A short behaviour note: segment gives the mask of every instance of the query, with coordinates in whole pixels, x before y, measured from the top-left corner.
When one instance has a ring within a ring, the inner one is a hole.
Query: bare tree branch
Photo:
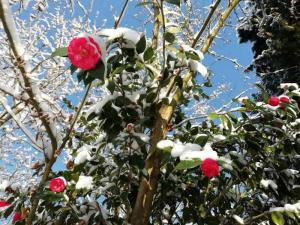
[[[23,132],[29,139],[32,142],[32,146],[36,149],[42,152],[44,151],[41,146],[39,146],[37,142],[36,142],[34,137],[31,133],[22,123],[19,119],[14,113],[11,108],[6,102],[6,99],[2,96],[0,96],[0,102],[11,117],[12,117],[19,127]]]

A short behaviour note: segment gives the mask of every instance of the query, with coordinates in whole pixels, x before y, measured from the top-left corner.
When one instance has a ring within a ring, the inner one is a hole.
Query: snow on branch
[[[48,106],[42,98],[42,94],[35,81],[30,73],[32,67],[28,61],[24,58],[30,58],[25,56],[25,50],[21,42],[15,23],[11,9],[10,9],[8,0],[0,0],[0,15],[3,25],[5,31],[7,35],[9,44],[12,49],[15,58],[17,62],[17,65],[22,74],[21,81],[24,85],[25,90],[29,97],[29,101],[38,113],[38,116],[46,130],[47,133],[51,141],[52,149],[47,150],[52,152],[49,154],[53,157],[58,145],[58,141],[56,136],[56,132],[54,120],[54,116],[52,115],[50,107]]]
[[[19,119],[14,113],[9,105],[8,105],[6,100],[5,97],[1,96],[0,97],[0,103],[2,104],[4,108],[8,113],[14,120],[23,132],[30,140],[32,142],[32,146],[36,149],[42,152],[44,152],[43,151],[42,147],[39,146],[37,142],[36,142],[34,137],[31,133],[23,124]]]

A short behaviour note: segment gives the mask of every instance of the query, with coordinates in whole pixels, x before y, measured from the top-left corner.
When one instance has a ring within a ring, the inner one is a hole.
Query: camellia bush
[[[240,95],[230,101],[226,106],[198,117],[192,117],[182,108],[208,97],[204,89],[211,86],[210,72],[201,62],[232,11],[239,4],[238,0],[229,1],[216,20],[210,32],[205,32],[221,2],[217,0],[211,7],[202,27],[190,41],[184,38],[185,31],[166,14],[181,7],[189,7],[190,1],[181,1],[170,0],[139,3],[139,7],[150,7],[154,12],[153,35],[119,26],[120,20],[116,21],[114,28],[99,29],[92,33],[84,33],[71,37],[66,45],[55,49],[50,56],[33,67],[29,57],[24,57],[25,50],[20,39],[8,0],[0,0],[0,16],[17,72],[16,89],[1,83],[0,101],[3,111],[31,144],[32,148],[40,152],[44,157],[33,164],[32,182],[24,187],[12,184],[9,180],[0,180],[0,217],[14,224],[81,224],[102,225],[125,224],[140,225],[153,224],[206,224],[211,225],[216,224],[298,224],[300,220],[300,130],[299,107],[296,100],[300,95],[300,89],[297,83],[282,83],[279,88],[283,94],[279,96],[271,96],[258,84],[264,99],[258,102]],[[58,103],[54,102],[52,95],[43,93],[44,84],[36,73],[43,64],[49,61],[61,62],[67,68],[66,73],[86,89],[80,94],[81,100],[76,106],[70,97],[57,98]],[[62,167],[54,169],[65,153],[67,160]],[[15,102],[23,107],[23,113],[16,111]],[[65,116],[64,112],[73,112]]]

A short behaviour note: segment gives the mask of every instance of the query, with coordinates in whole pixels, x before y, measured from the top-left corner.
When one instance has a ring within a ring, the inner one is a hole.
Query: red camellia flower
[[[19,211],[15,212],[15,213],[12,219],[13,222],[16,222],[22,219],[22,213]]]
[[[274,106],[278,106],[280,102],[279,98],[275,96],[273,96],[269,98],[268,103],[269,105]]]
[[[217,160],[214,160],[210,158],[207,158],[202,162],[201,167],[202,173],[210,179],[215,176],[218,176],[219,172],[219,167],[216,161]]]
[[[291,103],[290,102],[290,101],[289,97],[285,96],[282,96],[279,98],[280,102],[287,104]]]
[[[54,192],[60,192],[64,191],[64,190],[66,186],[66,180],[62,177],[57,177],[59,178],[55,178],[50,181],[49,186],[50,190]]]
[[[0,201],[0,208],[3,207],[9,206],[10,204],[8,202],[4,201]]]
[[[70,60],[73,65],[81,69],[86,70],[92,69],[95,68],[100,59],[102,55],[102,51],[99,44],[91,37],[89,36],[83,36],[81,37],[76,37],[72,39],[67,49],[67,53]]]

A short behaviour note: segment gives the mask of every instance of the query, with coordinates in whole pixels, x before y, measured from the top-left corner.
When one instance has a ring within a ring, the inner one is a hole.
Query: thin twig
[[[260,217],[264,217],[271,213],[270,211],[266,211],[260,214],[249,218],[245,220],[244,219],[244,224],[251,224],[249,223],[254,224],[252,222],[257,219],[262,218]]]
[[[66,135],[63,139],[62,143],[58,149],[58,151],[61,151],[64,147],[69,139],[75,125],[78,119],[82,109],[85,104],[87,98],[90,90],[91,88],[92,83],[91,82],[88,86],[84,96],[79,106],[75,116],[68,130]]]
[[[223,106],[213,112],[219,115],[226,115],[224,114],[240,111],[235,109],[225,112],[223,112],[223,110],[229,107],[233,102],[233,100],[230,100],[229,102],[223,105]],[[179,127],[188,122],[192,120],[202,119],[207,118],[210,113],[207,114],[188,118],[173,126],[173,128]],[[232,99],[235,99],[240,98],[246,91],[244,91],[238,95],[237,96]],[[212,111],[211,113],[213,113]]]
[[[120,14],[116,22],[115,21],[114,27],[115,29],[118,28],[121,22],[121,20],[122,20],[128,6],[129,0],[126,0],[124,4]]]
[[[197,35],[196,36],[191,46],[193,49],[197,44],[197,43],[202,35],[203,33],[206,29],[214,13],[221,1],[222,0],[217,0],[211,8],[211,9],[201,28]]]

